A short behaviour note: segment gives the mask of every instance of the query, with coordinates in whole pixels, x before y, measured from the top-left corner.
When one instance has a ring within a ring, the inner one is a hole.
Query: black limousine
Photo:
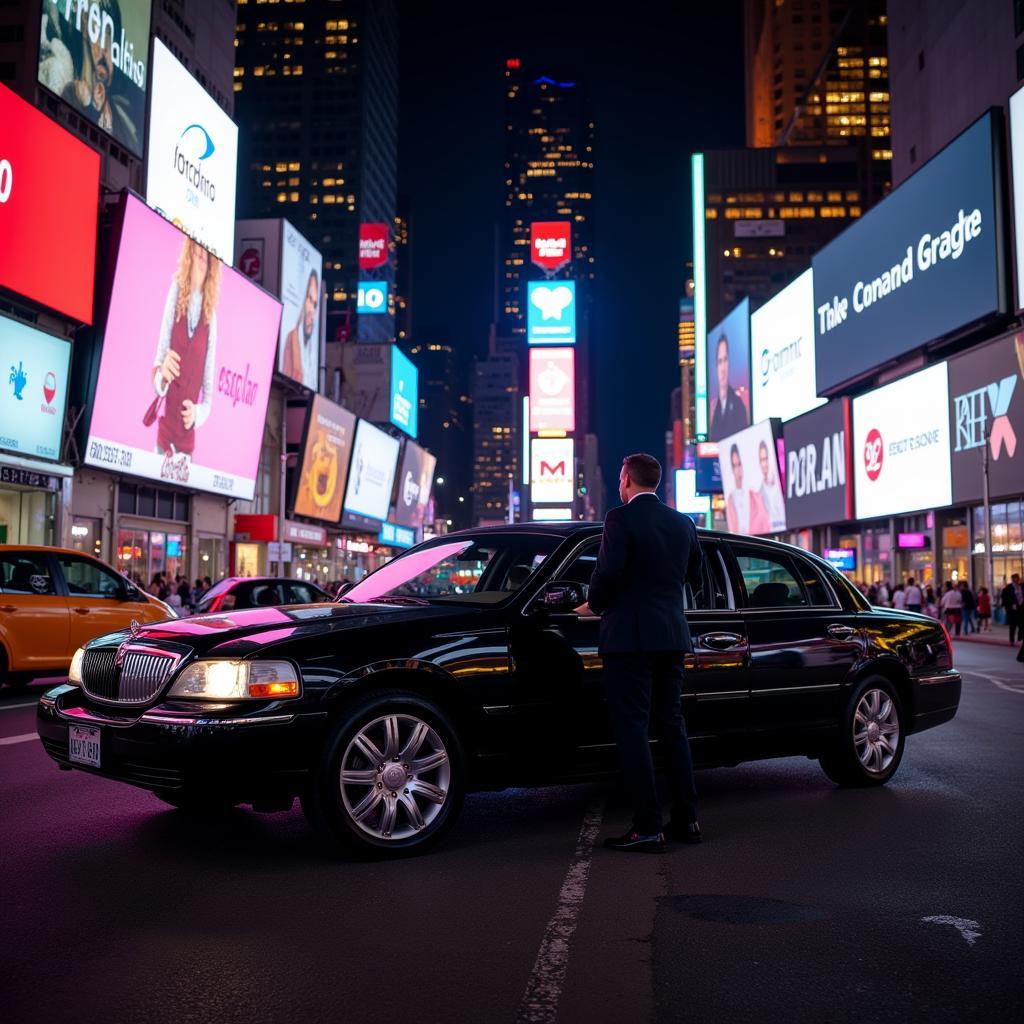
[[[38,731],[47,752],[62,768],[88,771],[150,790],[173,807],[210,812],[248,802],[258,811],[287,809],[298,795],[312,825],[337,845],[370,854],[413,853],[438,840],[455,821],[466,791],[561,783],[598,777],[616,770],[615,750],[603,698],[597,619],[574,611],[585,599],[600,540],[599,524],[501,526],[452,534],[418,545],[367,577],[334,603],[252,609],[169,621],[99,637],[75,654],[68,684],[51,689],[39,700]],[[818,759],[827,776],[841,786],[871,786],[887,782],[899,766],[907,736],[950,720],[957,711],[961,687],[948,634],[940,623],[922,615],[871,607],[840,573],[803,550],[764,540],[701,531],[705,568],[702,589],[686,596],[695,652],[689,659],[683,703],[695,759],[699,766],[733,765],[752,759],[797,755]]]

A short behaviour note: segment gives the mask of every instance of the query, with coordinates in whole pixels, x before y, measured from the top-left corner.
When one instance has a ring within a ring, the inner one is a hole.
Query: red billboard
[[[100,159],[99,155],[4,86],[0,85],[0,238],[0,286],[86,324],[92,324]]]
[[[360,227],[359,244],[359,268],[364,269],[376,269],[386,264],[388,259],[388,225],[384,223],[361,223]]]
[[[532,433],[551,431],[572,432],[575,428],[575,408],[574,349],[570,347],[558,348],[538,348],[530,349],[529,359],[530,429]]]
[[[571,236],[571,221],[558,221],[556,222],[532,222],[531,227],[531,259],[533,263],[548,272],[555,272],[567,264],[572,259]]]

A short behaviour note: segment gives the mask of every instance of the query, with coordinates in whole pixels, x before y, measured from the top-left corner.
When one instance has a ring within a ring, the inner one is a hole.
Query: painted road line
[[[15,736],[0,738],[0,746],[12,745],[39,739],[37,733],[29,733]]]
[[[571,940],[577,925],[580,908],[584,899],[595,842],[603,821],[604,797],[596,797],[586,810],[573,857],[560,891],[555,911],[547,925],[531,975],[516,1015],[517,1024],[553,1024],[557,1016],[558,1005],[566,977]]]
[[[32,700],[32,702],[4,705],[0,705],[0,711],[3,711],[33,707],[37,706],[38,702]]]
[[[974,676],[985,680],[1006,691],[1020,695],[1024,695],[1024,684],[1014,685],[1009,680],[1003,680],[989,674],[970,669],[962,669],[962,674]]]

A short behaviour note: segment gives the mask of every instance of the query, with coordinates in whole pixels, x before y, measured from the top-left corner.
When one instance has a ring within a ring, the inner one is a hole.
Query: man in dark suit
[[[633,825],[623,836],[605,841],[606,847],[637,852],[664,852],[665,835],[691,843],[701,842],[690,748],[680,706],[685,652],[693,651],[684,611],[684,587],[689,582],[696,592],[702,586],[702,557],[693,521],[663,504],[655,494],[661,478],[661,465],[651,455],[637,454],[624,458],[618,489],[624,505],[607,512],[597,564],[590,585],[588,602],[591,612],[601,615],[599,650],[602,658],[608,708],[617,742],[624,781],[634,812]],[[648,736],[652,725],[662,748],[667,750],[673,809],[673,818],[663,833],[662,810],[657,794]]]
[[[716,371],[718,388],[712,408],[708,437],[712,441],[717,441],[730,436],[746,428],[750,423],[746,408],[737,393],[729,384],[730,365],[729,354],[729,341],[724,333],[719,336],[716,346]]]
[[[1015,645],[1015,634],[1019,631],[1020,635],[1019,639],[1024,640],[1024,590],[1022,590],[1020,575],[1013,573],[1009,584],[1004,588],[1001,594],[1001,602],[1009,628],[1009,645]]]

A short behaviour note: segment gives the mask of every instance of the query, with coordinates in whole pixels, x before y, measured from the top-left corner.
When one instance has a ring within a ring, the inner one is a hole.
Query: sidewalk
[[[981,633],[974,633],[958,636],[951,633],[953,641],[961,641],[1006,647],[1011,647],[1008,641],[1008,628],[1004,625],[995,627],[991,632]],[[1020,646],[1020,641],[1016,640],[1012,646],[1016,648]]]

